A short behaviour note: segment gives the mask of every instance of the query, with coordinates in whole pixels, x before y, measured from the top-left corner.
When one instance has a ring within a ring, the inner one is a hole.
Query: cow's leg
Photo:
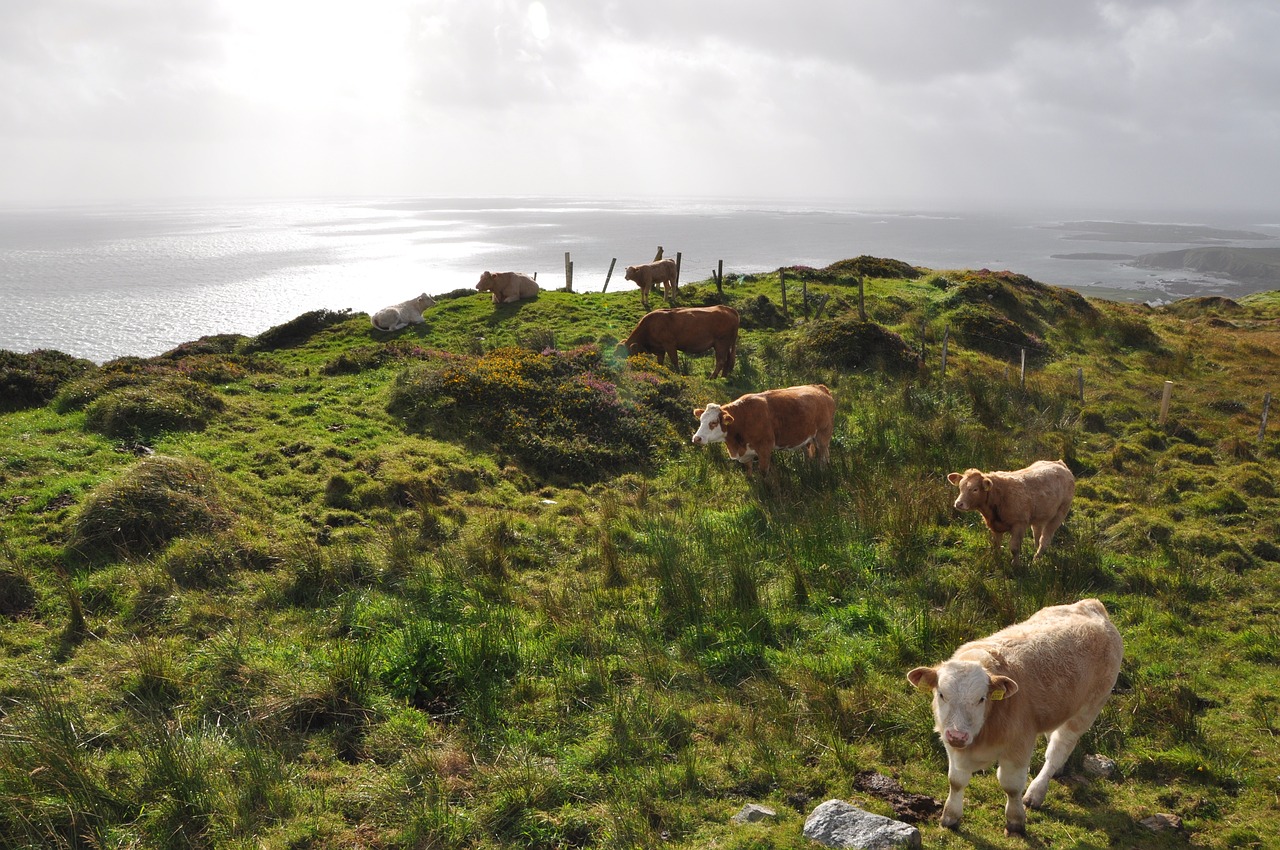
[[[678,348],[672,347],[666,351],[665,355],[670,362],[670,369],[678,374],[680,370],[678,355]]]
[[[972,771],[963,765],[959,764],[954,756],[950,756],[948,770],[949,791],[943,809],[940,821],[940,825],[947,828],[953,828],[957,827],[961,819],[965,790],[972,777]]]
[[[1050,545],[1057,531],[1065,519],[1066,512],[1064,511],[1057,514],[1045,522],[1038,531],[1036,536],[1037,540],[1037,550],[1035,554],[1037,557]]]
[[[1026,786],[1029,773],[1029,763],[1024,762],[1014,765],[1002,761],[997,769],[997,778],[1007,797],[1006,810],[1006,835],[1024,834],[1025,830],[1026,811],[1022,794]]]
[[[1017,564],[1020,560],[1020,554],[1022,543],[1028,528],[1028,524],[1012,524],[1010,530],[1010,549],[1013,563]]]
[[[1107,691],[1101,700],[1089,705],[1051,733],[1046,750],[1044,765],[1026,790],[1023,801],[1030,808],[1040,808],[1046,795],[1050,781],[1062,768],[1082,735],[1091,725],[1101,710],[1109,691]]]
[[[766,446],[755,447],[757,452],[757,459],[761,474],[764,475],[768,473],[771,466],[771,457],[774,445],[764,445]]]

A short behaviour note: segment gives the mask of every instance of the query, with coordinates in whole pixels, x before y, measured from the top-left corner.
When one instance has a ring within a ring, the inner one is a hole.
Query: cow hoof
[[[1019,825],[1007,824],[1005,830],[1006,837],[1025,837],[1025,824]]]
[[[960,818],[949,818],[944,816],[940,821],[940,826],[953,830],[957,830],[960,823]]]

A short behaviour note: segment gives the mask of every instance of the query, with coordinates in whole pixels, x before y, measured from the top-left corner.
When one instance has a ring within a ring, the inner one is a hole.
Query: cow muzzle
[[[944,740],[949,745],[958,748],[965,748],[970,742],[970,733],[948,729],[944,733]]]

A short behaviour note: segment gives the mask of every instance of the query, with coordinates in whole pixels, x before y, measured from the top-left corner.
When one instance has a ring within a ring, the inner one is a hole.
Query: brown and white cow
[[[643,316],[629,335],[620,345],[628,355],[646,353],[656,355],[660,365],[667,358],[672,369],[678,371],[678,352],[698,354],[715,349],[715,365],[710,378],[727,376],[734,366],[740,321],[739,313],[731,307],[720,305],[708,307],[672,308],[657,310]]]
[[[981,513],[990,532],[994,548],[999,549],[1004,533],[1010,533],[1010,548],[1013,560],[1018,561],[1023,538],[1028,527],[1032,529],[1037,548],[1033,557],[1039,556],[1048,546],[1067,515],[1074,494],[1075,484],[1074,476],[1062,460],[1046,461],[1040,460],[1021,470],[984,472],[972,468],[963,473],[953,472],[947,476],[949,482],[959,487],[959,494],[953,505],[958,511],[976,510]]]
[[[485,270],[476,286],[477,291],[490,291],[492,295],[492,303],[496,304],[512,302],[533,297],[539,292],[539,287],[533,278],[518,272],[507,272],[493,273]]]
[[[649,305],[649,293],[652,287],[658,284],[663,284],[665,296],[669,301],[674,295],[677,277],[677,269],[676,260],[672,258],[665,258],[646,263],[627,267],[625,271],[625,280],[636,282],[641,292],[643,306],[647,309]]]
[[[940,824],[953,829],[961,820],[964,793],[973,773],[998,762],[997,778],[1006,795],[1006,834],[1019,834],[1025,831],[1026,807],[1037,808],[1043,803],[1051,777],[1061,769],[1082,734],[1089,728],[1101,710],[1117,679],[1123,656],[1123,641],[1099,599],[1085,599],[1074,604],[1045,607],[1024,621],[959,647],[950,659],[934,667],[917,667],[906,675],[913,687],[932,690],[935,725],[948,756],[949,790]],[[1028,787],[1031,758],[1040,734],[1049,736],[1044,765]]]
[[[835,400],[826,385],[817,384],[776,389],[744,395],[723,406],[713,404],[694,410],[694,415],[701,422],[691,441],[696,445],[725,442],[729,456],[746,465],[748,473],[758,458],[761,474],[769,472],[773,450],[805,448],[809,456],[825,464],[829,457],[829,447],[834,428]]]

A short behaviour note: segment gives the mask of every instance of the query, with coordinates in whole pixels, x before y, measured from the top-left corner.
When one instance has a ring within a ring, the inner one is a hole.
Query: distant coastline
[[[1280,288],[1280,248],[1248,248],[1217,246],[1179,250],[1141,255],[1133,260],[1131,265],[1140,268],[1159,270],[1190,270],[1205,274],[1225,277],[1238,282],[1265,289]]]

